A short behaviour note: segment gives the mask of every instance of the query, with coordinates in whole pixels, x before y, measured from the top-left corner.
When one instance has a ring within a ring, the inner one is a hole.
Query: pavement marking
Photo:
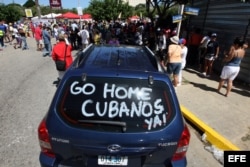
[[[206,140],[209,142],[213,145],[220,149],[225,150],[236,150],[234,151],[240,150],[238,147],[233,144],[228,140],[222,136],[221,135],[206,124],[193,114],[186,108],[184,106],[180,106],[181,108],[181,110],[185,118],[189,120],[191,122],[198,128],[203,132],[205,133],[207,137]]]

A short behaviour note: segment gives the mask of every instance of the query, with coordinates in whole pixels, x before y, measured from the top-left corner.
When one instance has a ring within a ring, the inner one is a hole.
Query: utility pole
[[[80,15],[80,28],[82,28],[82,8],[80,6],[80,0],[78,0],[78,15]],[[79,12],[79,10],[80,10],[80,11]]]
[[[41,15],[40,6],[38,0],[35,0],[35,2],[37,10],[38,18],[41,19]]]
[[[179,11],[178,12],[182,17],[183,20],[184,5],[185,4],[180,4],[179,7]],[[181,26],[182,20],[178,23],[177,28],[177,35],[179,38]]]

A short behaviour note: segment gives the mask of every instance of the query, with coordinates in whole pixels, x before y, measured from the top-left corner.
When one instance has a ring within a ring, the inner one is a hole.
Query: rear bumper
[[[42,153],[40,153],[40,155],[39,159],[41,167],[58,167],[59,164],[56,162],[56,158],[53,158],[49,157]],[[186,158],[183,158],[183,159],[176,161],[171,161],[172,165],[171,167],[185,167],[187,166],[187,162]],[[151,165],[147,164],[149,165],[144,165],[141,167],[165,167],[162,165]],[[166,167],[168,167],[167,165]]]
[[[46,154],[40,153],[39,159],[41,167],[56,167],[57,166],[56,161],[56,159],[45,155]]]
[[[187,161],[186,157],[184,158],[183,158],[180,160],[176,161],[172,161],[172,167],[186,167],[187,165]]]

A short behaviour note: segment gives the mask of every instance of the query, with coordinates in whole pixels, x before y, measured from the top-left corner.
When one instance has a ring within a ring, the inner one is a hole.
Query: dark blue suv
[[[125,46],[91,45],[87,48],[78,54],[72,65],[67,71],[60,83],[58,87],[48,111],[38,128],[38,136],[41,149],[40,156],[40,163],[42,167],[94,167],[98,166],[107,167],[183,167],[187,166],[186,153],[189,144],[190,134],[182,115],[176,95],[175,91],[169,78],[162,67],[159,61],[147,47]]]

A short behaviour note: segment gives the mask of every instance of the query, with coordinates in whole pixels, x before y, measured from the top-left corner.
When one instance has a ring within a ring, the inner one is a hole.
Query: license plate
[[[127,166],[128,162],[128,157],[126,156],[111,156],[99,155],[98,158],[98,165],[106,165],[121,166]]]

